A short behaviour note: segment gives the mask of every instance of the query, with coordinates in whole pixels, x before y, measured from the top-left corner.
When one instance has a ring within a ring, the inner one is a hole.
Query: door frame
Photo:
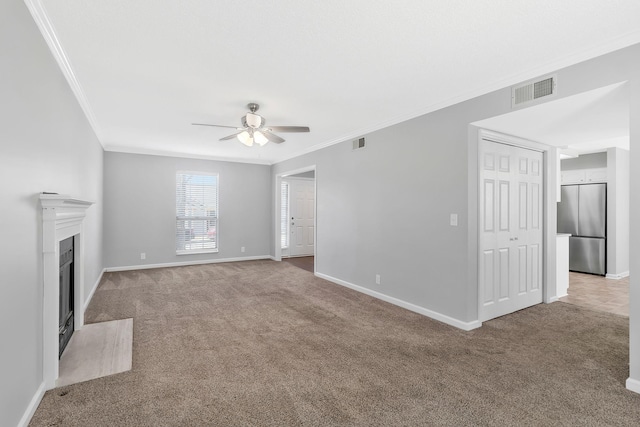
[[[315,178],[300,177],[294,176],[283,176],[280,181],[286,181],[290,186],[288,195],[289,197],[288,204],[289,202],[289,213],[288,217],[291,217],[292,195],[291,190],[291,186],[292,182],[313,182],[314,186],[314,214],[314,227],[315,225]],[[292,231],[290,228],[289,233],[289,245],[288,250],[286,255],[282,249],[282,257],[286,257],[311,256],[309,255],[292,255],[291,250],[291,237]],[[315,250],[315,229],[314,231],[314,252]],[[315,256],[315,251],[313,255]]]
[[[475,188],[475,224],[474,231],[476,243],[475,248],[476,305],[477,311],[477,318],[481,323],[482,305],[482,299],[480,287],[480,258],[481,254],[480,217],[481,201],[479,196],[481,181],[481,157],[479,148],[482,140],[488,140],[497,143],[538,151],[543,154],[543,212],[542,219],[543,223],[542,254],[542,289],[543,303],[550,303],[558,300],[556,289],[556,223],[557,210],[556,205],[559,180],[559,164],[558,149],[541,143],[510,135],[484,129],[478,128],[478,132],[475,141],[475,157],[473,157],[476,185],[471,188]],[[557,167],[550,167],[555,163]]]
[[[304,167],[279,173],[275,175],[274,184],[274,230],[274,255],[273,259],[276,261],[282,261],[282,250],[280,243],[281,228],[280,223],[281,220],[280,215],[281,202],[280,195],[280,189],[282,178],[292,175],[313,171],[315,173],[314,184],[314,269],[315,274],[318,253],[317,236],[317,177],[317,173],[316,164]]]

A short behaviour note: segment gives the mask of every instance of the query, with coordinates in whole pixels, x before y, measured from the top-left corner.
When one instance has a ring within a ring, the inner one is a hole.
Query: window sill
[[[205,254],[208,253],[217,253],[220,251],[217,249],[199,249],[197,250],[188,250],[176,251],[176,255],[180,256],[181,255]]]

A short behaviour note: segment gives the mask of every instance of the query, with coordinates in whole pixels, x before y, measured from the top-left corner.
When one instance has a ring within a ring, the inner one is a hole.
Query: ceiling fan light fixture
[[[269,141],[265,135],[262,132],[258,131],[254,131],[253,136],[254,140],[257,144],[261,146],[265,145]]]
[[[253,144],[254,140],[251,134],[247,131],[243,131],[237,135],[238,140],[245,145],[251,147]]]
[[[241,117],[242,127],[224,125],[200,123],[192,123],[192,125],[228,128],[235,129],[240,132],[220,138],[220,141],[226,141],[236,138],[245,145],[250,147],[255,143],[260,146],[264,146],[268,142],[279,144],[286,140],[272,132],[310,132],[310,128],[306,126],[277,126],[265,127],[266,120],[255,112],[259,109],[259,105],[255,103],[249,103],[248,107],[250,111]]]
[[[252,113],[247,113],[245,117],[246,122],[249,127],[256,129],[261,127],[264,123],[262,116]]]

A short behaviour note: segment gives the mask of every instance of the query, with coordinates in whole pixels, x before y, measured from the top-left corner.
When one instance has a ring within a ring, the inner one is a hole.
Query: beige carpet
[[[640,425],[640,396],[623,388],[628,374],[628,319],[560,303],[538,306],[488,322],[478,330],[465,332],[314,277],[311,273],[284,263],[256,261],[106,274],[86,313],[88,323],[134,317],[133,367],[131,371],[52,390],[46,393],[32,420],[32,426],[355,426],[480,425]]]

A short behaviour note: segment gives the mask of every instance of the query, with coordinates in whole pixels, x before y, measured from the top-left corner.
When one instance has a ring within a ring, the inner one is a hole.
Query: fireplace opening
[[[72,236],[64,240],[60,241],[59,274],[59,348],[58,357],[60,358],[70,339],[74,330],[74,314],[73,310],[74,304],[74,237]]]

